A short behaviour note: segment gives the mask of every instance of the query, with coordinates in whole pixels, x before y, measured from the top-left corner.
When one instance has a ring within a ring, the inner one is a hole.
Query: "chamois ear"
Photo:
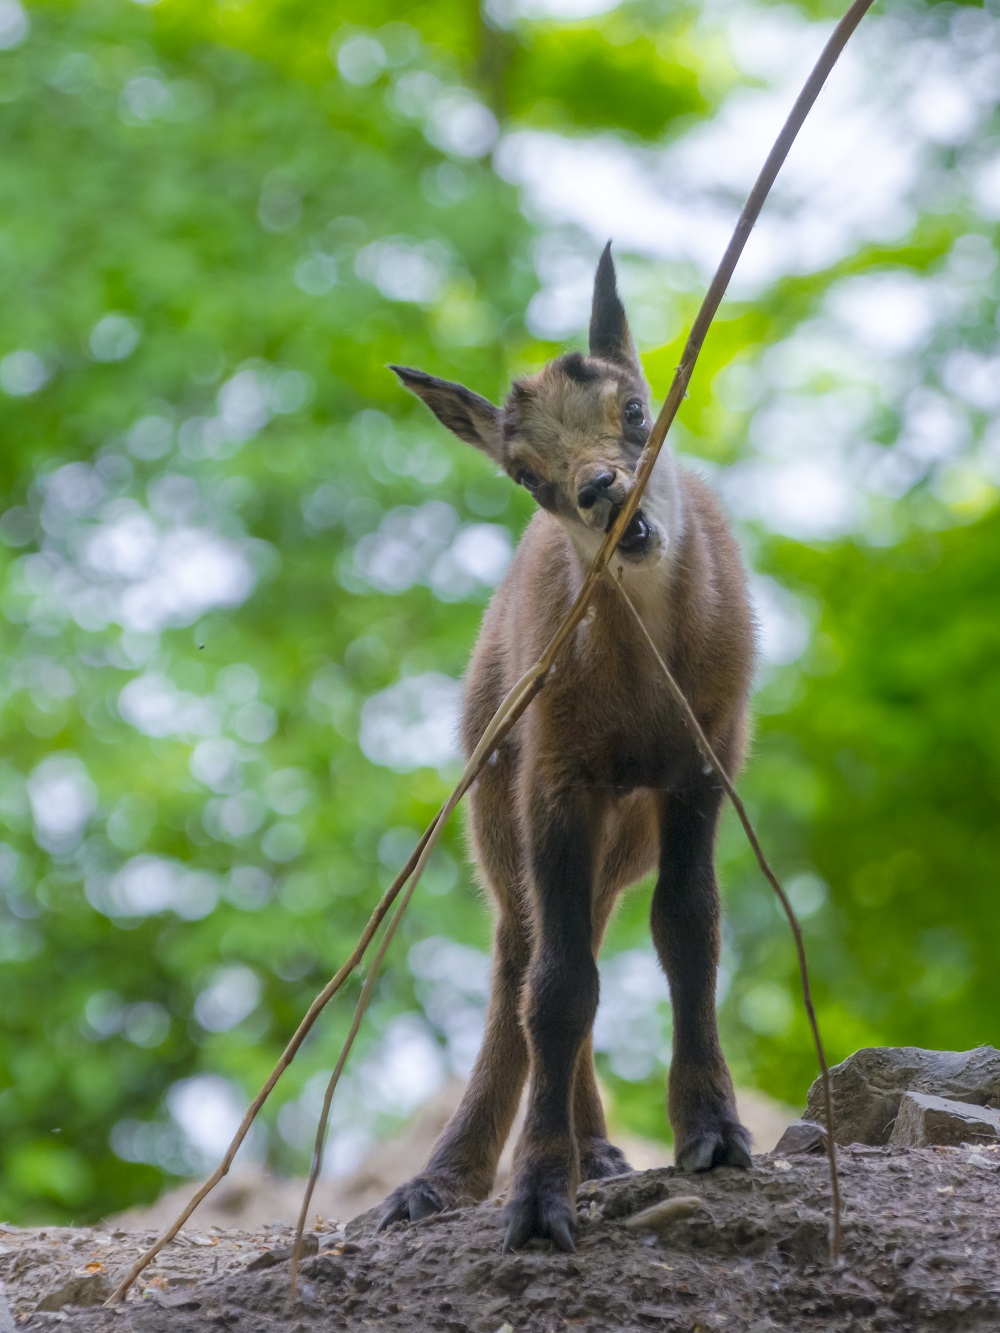
[[[595,275],[592,310],[589,332],[589,350],[591,355],[622,365],[642,376],[641,368],[622,303],[617,290],[615,267],[611,254],[610,240],[601,255]]]
[[[486,399],[459,384],[443,380],[412,368],[392,365],[388,367],[395,372],[405,386],[420,398],[449,430],[461,439],[482,450],[499,462],[502,454],[501,410]]]

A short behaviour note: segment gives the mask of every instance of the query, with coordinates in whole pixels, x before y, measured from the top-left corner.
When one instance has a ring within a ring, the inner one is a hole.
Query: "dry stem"
[[[320,1171],[332,1099],[369,1002],[381,963],[448,818],[481,769],[541,686],[542,676],[537,663],[514,686],[488,726],[468,762],[461,779],[443,808],[429,836],[424,840],[407,889],[391,918],[373,961],[357,1004],[352,1024],[326,1089],[315,1141],[310,1173],[299,1214],[291,1264],[291,1296],[295,1298],[302,1237],[312,1197]]]
[[[270,1076],[249,1107],[219,1167],[197,1191],[168,1230],[139,1259],[108,1300],[108,1305],[118,1302],[157,1254],[172,1240],[205,1197],[226,1174],[261,1107],[325,1007],[357,967],[382,920],[426,852],[429,856],[448,815],[462,798],[489,757],[540,690],[556,658],[584,616],[596,584],[635,513],[663,443],[683,399],[705,339],[757,217],[796,136],[842,50],[874,0],[854,0],[826,44],[778,136],[753,187],[694,322],[667,395],[641,457],[631,489],[593,561],[575,601],[538,662],[514,688],[495,715],[451,796],[424,834],[405,866],[381,899],[350,958],[313,1001]],[[330,1082],[334,1088],[355,1035],[352,1030]],[[839,1198],[834,1175],[835,1235],[839,1237]],[[371,991],[361,997],[354,1021],[359,1023]],[[307,1202],[319,1170],[315,1152]],[[382,945],[387,946],[399,917],[394,916]],[[828,1134],[832,1142],[831,1106],[827,1095]],[[326,1117],[317,1141],[317,1151],[321,1153]],[[750,840],[763,861],[754,836]],[[414,881],[400,910],[409,901]],[[372,971],[381,960],[382,949]]]
[[[299,1048],[321,1012],[356,968],[383,918],[417,863],[420,854],[440,826],[441,814],[440,810],[407,861],[374,910],[351,956],[316,996],[265,1083],[248,1108],[219,1166],[196,1192],[170,1227],[136,1262],[105,1304],[110,1305],[121,1299],[135,1280],[162,1249],[171,1242],[198,1206],[227,1173],[255,1118],[283,1072],[291,1063]]]
[[[832,1094],[828,1067],[813,1004],[803,938],[797,918],[786,894],[765,856],[743,803],[705,734],[683,692],[649,633],[638,610],[620,580],[613,579],[609,572],[608,577],[620,593],[661,669],[670,693],[679,707],[703,758],[713,769],[736,812],[762,872],[777,896],[788,921],[794,939],[805,1007],[809,1021],[821,1073],[827,1133],[827,1147],[831,1181],[832,1211],[830,1240],[831,1260],[838,1262],[841,1251],[841,1206],[833,1127]]]
[[[110,1306],[122,1298],[136,1279],[163,1248],[172,1241],[202,1201],[227,1173],[255,1118],[322,1011],[358,966],[379,926],[404,885],[417,870],[417,879],[439,838],[447,818],[466,792],[491,753],[507,734],[541,685],[541,675],[537,665],[527,672],[513,688],[490,723],[469,761],[458,785],[421,837],[409,858],[385,893],[369,919],[350,957],[314,999],[271,1073],[249,1107],[219,1166],[195,1193],[172,1224],[139,1259],[105,1303]]]

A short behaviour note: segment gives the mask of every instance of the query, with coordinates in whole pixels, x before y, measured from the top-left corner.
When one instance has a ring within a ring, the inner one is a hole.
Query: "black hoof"
[[[591,1181],[631,1174],[633,1170],[621,1150],[604,1139],[593,1139],[580,1143],[580,1167],[581,1181]]]
[[[505,1208],[504,1216],[507,1223],[502,1252],[508,1253],[521,1248],[532,1238],[550,1239],[562,1252],[575,1252],[574,1234],[576,1219],[575,1211],[565,1196],[548,1189],[524,1189],[517,1192]]]
[[[752,1163],[749,1132],[737,1122],[729,1122],[712,1129],[706,1129],[678,1145],[675,1157],[677,1168],[686,1173],[702,1172],[722,1165],[748,1169]]]
[[[384,1210],[375,1230],[381,1232],[394,1223],[402,1221],[418,1221],[450,1206],[451,1201],[440,1188],[432,1184],[426,1178],[416,1177],[393,1192],[386,1200]]]

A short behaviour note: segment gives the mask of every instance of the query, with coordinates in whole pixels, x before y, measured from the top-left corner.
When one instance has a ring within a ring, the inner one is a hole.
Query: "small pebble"
[[[250,1261],[246,1266],[246,1271],[251,1272],[271,1268],[291,1259],[294,1247],[290,1244],[277,1247],[263,1252]],[[304,1257],[316,1254],[319,1248],[319,1238],[313,1233],[307,1233],[302,1236],[300,1251],[300,1256]]]
[[[970,1152],[966,1160],[971,1164],[981,1167],[996,1169],[1000,1169],[1000,1162],[995,1158],[991,1160],[982,1154],[977,1152]]]

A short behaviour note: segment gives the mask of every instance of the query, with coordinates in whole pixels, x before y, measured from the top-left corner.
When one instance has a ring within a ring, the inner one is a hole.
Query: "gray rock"
[[[839,1144],[860,1143],[880,1146],[888,1143],[904,1091],[913,1091],[976,1105],[1000,1106],[1000,1051],[987,1045],[967,1052],[949,1052],[909,1048],[865,1048],[830,1070],[834,1107],[834,1138]],[[825,1119],[821,1081],[817,1079],[810,1089],[804,1119],[823,1124]]]
[[[971,1152],[966,1156],[966,1161],[970,1164],[975,1166],[993,1171],[1000,1171],[1000,1160],[995,1156],[991,1158],[981,1153],[975,1152]]]
[[[1000,1111],[931,1095],[907,1091],[902,1097],[890,1140],[896,1146],[915,1147],[996,1141],[1000,1136]]]
[[[772,1155],[807,1153],[821,1153],[826,1151],[827,1138],[826,1131],[822,1125],[805,1119],[800,1119],[788,1126],[772,1151]]]
[[[2,1283],[0,1283],[0,1333],[16,1333],[16,1328],[11,1310],[4,1293]]]
[[[189,1292],[176,1291],[172,1292],[164,1291],[158,1291],[153,1294],[153,1299],[161,1308],[177,1310],[194,1310],[200,1308],[202,1302]]]
[[[59,1311],[65,1306],[91,1306],[103,1303],[111,1294],[112,1289],[108,1281],[100,1274],[84,1276],[75,1276],[48,1291],[36,1305],[37,1311]]]
[[[277,1266],[291,1259],[294,1248],[293,1244],[271,1248],[262,1252],[246,1264],[246,1272],[253,1272]],[[300,1252],[301,1257],[315,1255],[319,1248],[319,1239],[317,1235],[308,1232],[303,1234],[301,1243]]]
[[[334,1285],[339,1285],[347,1281],[348,1273],[346,1266],[335,1257],[321,1254],[317,1257],[307,1260],[302,1266],[301,1270],[305,1276]]]

